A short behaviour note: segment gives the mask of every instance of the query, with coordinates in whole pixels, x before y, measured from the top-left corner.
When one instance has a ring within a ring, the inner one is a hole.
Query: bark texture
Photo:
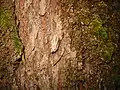
[[[62,24],[62,20],[60,16],[62,12],[61,9],[60,5],[60,1],[56,0],[18,0],[16,1],[17,13],[16,11],[18,19],[20,22],[20,36],[23,44],[25,48],[24,52],[25,56],[23,62],[23,66],[19,68],[20,69],[16,71],[17,76],[18,74],[19,81],[17,82],[20,82],[19,86],[24,89],[26,89],[24,88],[32,90],[35,89],[40,88],[43,90],[49,90],[53,89],[57,90],[57,89],[61,90],[62,86],[63,78],[61,71],[66,65],[64,64],[70,59],[75,60],[76,53],[74,52],[76,51],[71,51],[70,46],[70,39],[69,35],[66,31],[66,27],[65,29]]]
[[[23,47],[23,51],[22,62],[19,67],[16,71],[16,83],[18,87],[15,89],[28,90],[85,90],[89,89],[98,90],[98,89],[102,90],[106,90],[107,87],[109,90],[114,90],[114,88],[110,89],[108,87],[110,84],[106,84],[109,79],[107,76],[110,76],[111,70],[112,70],[109,62],[113,62],[111,58],[116,44],[112,42],[111,30],[112,26],[107,28],[107,24],[103,22],[109,21],[110,18],[108,14],[114,15],[106,11],[110,9],[107,4],[103,1],[97,0],[93,1],[83,0],[44,0],[15,0],[16,8],[17,22],[20,22],[19,31],[20,37],[22,41]],[[109,6],[113,7],[112,4]],[[112,22],[107,22],[110,24]]]

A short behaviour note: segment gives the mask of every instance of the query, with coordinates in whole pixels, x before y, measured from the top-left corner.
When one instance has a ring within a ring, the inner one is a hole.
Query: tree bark
[[[23,52],[24,52],[22,63],[16,71],[17,83],[21,90],[79,90],[77,89],[83,90],[87,90],[88,86],[89,88],[100,89],[99,85],[104,77],[104,75],[108,75],[111,73],[108,73],[111,68],[107,63],[111,60],[111,52],[108,56],[107,46],[113,49],[113,44],[111,44],[110,39],[107,35],[106,27],[103,26],[104,18],[106,21],[107,13],[107,4],[102,1],[96,2],[95,0],[94,2],[86,0],[61,0],[63,1],[57,0],[16,0],[16,13],[18,22],[20,22],[19,32],[22,43],[24,48]],[[107,58],[108,62],[103,59],[104,56],[103,53],[107,54]],[[78,81],[82,81],[84,83],[80,84],[76,85]]]
[[[70,38],[66,31],[62,25],[62,20],[60,16],[62,12],[61,10],[60,1],[56,0],[28,0],[30,1],[24,0],[17,0],[16,3],[16,13],[18,20],[19,22],[20,20],[20,31],[19,31],[22,42],[25,49],[24,51],[25,57],[23,61],[23,66],[16,71],[16,74],[19,75],[20,85],[22,88],[26,88],[32,90],[37,88],[38,87],[42,89],[43,90],[53,90],[53,89],[57,90],[58,87],[60,90],[62,82],[61,72],[59,74],[60,68],[64,67],[65,63],[65,59],[72,58],[70,59],[75,59],[75,52],[72,52],[70,48]]]

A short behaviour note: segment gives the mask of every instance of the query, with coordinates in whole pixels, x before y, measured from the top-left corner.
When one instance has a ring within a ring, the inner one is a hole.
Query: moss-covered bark
[[[16,7],[12,7],[12,11],[8,11],[11,8],[2,10],[3,7],[0,6],[0,28],[2,40],[0,44],[1,46],[0,50],[5,53],[0,54],[2,56],[1,61],[4,61],[4,63],[0,62],[1,64],[0,71],[1,71],[0,75],[0,79],[10,79],[15,81],[11,81],[13,85],[12,85],[14,89],[19,89],[46,90],[85,90],[89,89],[96,90],[105,90],[103,89],[114,90],[119,89],[120,83],[119,70],[120,72],[120,65],[119,67],[120,61],[119,59],[120,53],[119,43],[120,39],[120,28],[119,24],[120,20],[119,4],[117,0],[113,2],[112,0],[106,2],[103,0],[47,0],[15,0]],[[7,49],[11,46],[6,47],[8,39],[9,38],[5,37],[9,33],[13,34],[9,36],[13,42],[12,45],[14,49],[8,54]],[[6,53],[12,57],[15,55],[15,58],[18,54],[18,58],[13,59],[15,60],[7,59],[10,57],[5,57]],[[24,46],[23,53],[21,51],[21,39]],[[19,22],[15,25],[16,18],[14,15],[16,11],[17,18]],[[8,5],[6,4],[0,4],[1,5]],[[21,59],[23,60],[21,65]],[[1,31],[4,29],[6,31]],[[4,1],[10,1],[6,0]]]
[[[19,64],[21,60],[20,61],[21,57],[21,42],[19,36],[18,29],[18,25],[16,25],[15,12],[15,6],[13,1],[11,0],[0,0],[0,89],[3,90],[3,89],[7,90],[11,90],[11,88],[15,86],[13,86],[15,82],[14,80],[15,78],[15,73],[14,73]],[[19,58],[19,62],[18,60]]]
[[[119,57],[118,57],[115,55],[114,54],[118,48],[117,47],[119,44],[114,41],[116,33],[115,32],[115,28],[119,26],[120,25],[116,22],[120,20],[115,20],[115,18],[114,17],[115,22],[110,20],[114,18],[111,16],[117,13],[116,17],[120,17],[118,14],[119,13],[118,7],[117,9],[118,11],[114,11],[113,8],[115,9],[116,7],[112,5],[117,2],[111,2],[111,4],[109,7],[109,2],[99,1],[93,1],[83,0],[79,1],[75,0],[69,1],[71,0],[63,0],[62,3],[62,10],[67,12],[67,17],[65,13],[63,13],[62,18],[66,18],[64,19],[64,23],[69,23],[67,32],[68,31],[71,38],[71,49],[74,48],[75,48],[77,54],[76,55],[76,61],[78,66],[77,68],[69,66],[68,67],[70,70],[68,70],[68,72],[71,72],[72,69],[70,68],[73,68],[76,73],[70,73],[66,75],[66,81],[68,84],[68,85],[74,81],[79,81],[79,80],[83,81],[88,84],[89,89],[101,89],[103,88],[114,89],[115,87],[113,83],[115,82],[112,78],[111,80],[112,76],[111,73],[114,74],[113,67],[110,65],[113,64],[115,62],[119,62]],[[80,70],[78,70],[79,66],[79,64],[82,65],[82,69],[81,67]],[[117,83],[119,83],[120,82],[118,78]],[[116,56],[116,59],[114,59],[114,56]],[[117,73],[116,74],[119,78],[119,76]],[[115,68],[119,68],[119,65],[118,67]],[[108,86],[111,85],[111,87]],[[73,77],[74,75],[74,79]]]

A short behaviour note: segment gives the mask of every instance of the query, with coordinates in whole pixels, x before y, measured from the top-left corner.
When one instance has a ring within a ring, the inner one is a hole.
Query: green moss
[[[103,50],[102,53],[102,57],[103,57],[105,61],[110,61],[112,57],[113,51],[114,53],[114,48],[115,48],[112,41],[111,40],[110,41],[111,37],[109,34],[110,30],[109,32],[110,28],[110,25],[108,28],[103,26],[103,24],[106,22],[104,21],[99,18],[95,18],[91,23],[93,27],[92,28],[94,29],[96,37],[102,42],[103,42],[103,44],[101,48]]]
[[[75,48],[76,52],[76,62],[87,62],[87,60],[90,64],[92,61],[97,63],[100,62],[102,57],[106,63],[107,62],[111,61],[113,53],[115,49],[114,43],[112,41],[113,36],[114,38],[114,33],[112,29],[111,30],[111,26],[107,26],[106,23],[108,22],[108,18],[110,17],[102,17],[102,16],[104,12],[99,13],[99,10],[97,10],[102,8],[102,11],[104,11],[103,7],[106,7],[106,4],[102,1],[101,1],[98,3],[97,1],[91,9],[94,11],[92,11],[88,8],[85,7],[81,8],[80,6],[76,7],[76,4],[78,3],[73,3],[74,13],[74,18],[72,15],[73,22],[69,23],[69,27],[68,31],[71,39],[71,49],[74,48]],[[67,76],[69,75],[69,77],[67,77],[66,83],[67,83],[73,80],[79,80],[83,78],[82,76],[83,76],[81,71],[78,72],[76,71],[78,75],[79,76],[75,76],[76,73],[69,73]],[[64,5],[63,7],[68,7]],[[70,6],[68,4],[68,3],[66,5]],[[75,68],[74,71],[76,70]],[[62,0],[64,1],[66,0]],[[74,1],[76,0],[72,0]],[[67,71],[69,71],[68,69]],[[78,2],[79,4],[79,1]],[[69,67],[70,69],[70,66]]]
[[[18,25],[14,26],[13,25],[12,37],[14,44],[17,54],[19,54],[20,56],[21,52],[21,44],[22,46],[21,42],[18,31]]]
[[[15,25],[13,21],[14,19],[12,16],[12,12],[8,9],[4,8],[0,8],[0,26],[2,29],[4,33],[6,30],[10,30],[8,31],[12,30],[12,34],[11,32],[12,36],[13,42],[17,53],[20,54],[21,52],[21,43],[18,32],[18,25]]]
[[[115,48],[112,42],[111,41],[107,42],[104,46],[103,51],[103,55],[102,53],[104,60],[109,62],[112,58],[112,55],[115,49]]]
[[[12,17],[12,13],[10,12],[11,11],[6,9],[0,8],[0,27],[4,29],[6,29],[10,27],[11,27],[12,23],[11,25]]]
[[[107,40],[108,38],[108,32],[107,31],[108,29],[102,25],[106,22],[104,21],[97,17],[98,18],[93,19],[93,21],[89,24],[91,25],[93,30],[94,30],[95,34],[98,38],[103,38],[101,39]]]
[[[114,51],[115,48],[113,42],[112,43],[111,38],[113,38],[112,33],[114,32],[112,31],[110,26],[108,27],[104,26],[105,22],[106,24],[107,19],[104,20],[98,15],[93,14],[88,11],[89,12],[82,12],[78,14],[77,13],[75,17],[74,18],[74,22],[72,23],[71,32],[70,30],[70,35],[72,40],[71,47],[75,47],[75,48],[77,52],[77,56],[78,60],[80,55],[81,55],[80,49],[81,51],[81,46],[83,46],[81,42],[84,42],[84,44],[88,45],[84,47],[87,48],[88,48],[92,51],[87,51],[87,50],[86,48],[86,53],[90,53],[88,54],[94,53],[98,54],[102,57],[103,57],[105,61],[110,61],[112,59],[112,55]],[[94,39],[95,36],[96,38],[96,40],[92,41],[89,39]],[[98,45],[98,47],[93,47],[96,45]],[[80,38],[80,36],[84,37],[85,38]]]

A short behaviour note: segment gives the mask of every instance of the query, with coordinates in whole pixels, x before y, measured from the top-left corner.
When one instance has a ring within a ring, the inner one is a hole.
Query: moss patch
[[[80,67],[78,67],[73,70],[74,71],[76,71],[76,73],[69,73],[69,69],[68,72],[69,74],[65,77],[67,77],[66,83],[67,81],[67,83],[75,80],[76,77],[76,80],[84,80],[84,76],[90,75],[92,76],[89,76],[94,80],[91,80],[88,78],[85,80],[90,80],[87,82],[92,83],[92,86],[90,83],[90,88],[93,87],[97,86],[97,84],[96,80],[100,78],[99,76],[101,73],[102,72],[107,75],[107,71],[104,71],[104,70],[109,67],[105,64],[107,64],[112,61],[112,56],[115,50],[115,44],[112,40],[114,37],[114,31],[113,31],[111,26],[109,24],[108,26],[110,16],[108,14],[107,9],[107,5],[105,2],[101,1],[98,2],[94,1],[78,1],[74,0],[71,2],[68,1],[70,0],[61,0],[63,1],[62,8],[65,12],[66,10],[69,16],[62,15],[64,16],[62,17],[70,17],[68,18],[67,18],[69,23],[68,29],[67,29],[71,39],[71,51],[74,47],[76,51],[76,60],[73,62],[81,62],[82,64],[82,69],[80,70],[76,69]],[[87,72],[88,66],[90,70],[93,70],[93,73],[96,75],[91,75],[90,73],[90,71],[88,71]],[[99,66],[98,63],[101,63],[106,65],[107,66]],[[76,66],[72,67],[67,67],[71,70],[78,65],[76,63]],[[84,72],[82,71],[83,69],[84,71]],[[79,74],[78,75],[78,76],[75,75]],[[74,75],[74,79],[73,77]],[[71,79],[73,80],[70,80]]]
[[[20,54],[21,52],[21,42],[19,36],[18,29],[18,25],[15,25],[14,22],[13,18],[12,13],[9,9],[4,8],[0,8],[0,27],[2,28],[2,32],[6,33],[6,30],[10,30],[8,32],[12,31],[11,35],[13,40],[13,41],[17,54]]]
[[[6,9],[0,8],[0,27],[4,29],[6,29],[11,27],[12,23],[11,20],[12,22],[12,15],[11,11]]]
[[[22,45],[21,42],[18,31],[19,30],[19,26],[17,25],[15,26],[13,26],[12,35],[12,37],[16,51],[19,56],[21,53],[21,49]]]
[[[110,27],[111,29],[110,25],[109,27],[103,25],[106,23],[107,19],[105,19],[103,20],[98,14],[94,13],[93,15],[89,9],[85,9],[89,11],[86,11],[81,9],[79,12],[81,13],[77,13],[78,11],[74,12],[75,16],[73,20],[75,20],[70,24],[71,26],[70,34],[72,41],[71,46],[76,48],[76,49],[78,52],[78,58],[81,53],[79,52],[81,48],[81,46],[84,46],[86,48],[86,51],[83,53],[94,53],[98,54],[97,53],[102,57],[103,57],[106,62],[106,60],[110,61],[111,59],[111,57],[114,51],[114,47],[115,49],[113,42],[112,43],[111,38],[114,38],[111,36],[111,32],[112,34]],[[87,50],[87,49],[91,50],[91,52]],[[77,8],[79,7],[74,7]],[[97,48],[96,46],[97,44]]]

